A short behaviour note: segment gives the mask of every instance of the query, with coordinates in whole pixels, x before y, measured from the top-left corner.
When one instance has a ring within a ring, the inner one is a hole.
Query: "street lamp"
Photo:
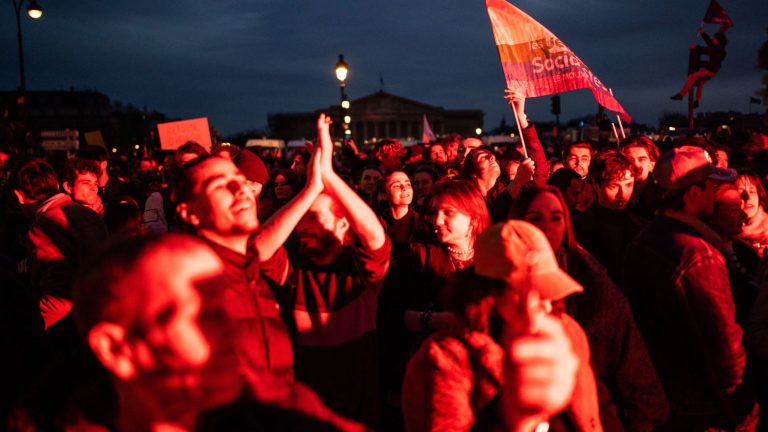
[[[349,130],[349,125],[351,122],[351,118],[349,114],[350,103],[345,92],[345,81],[349,72],[349,66],[344,60],[343,54],[339,54],[339,59],[335,66],[335,73],[340,85],[341,109],[340,116],[342,120],[342,126],[344,133],[343,139],[345,143],[351,133]]]
[[[27,12],[30,17],[34,19],[37,19],[43,16],[43,8],[34,0],[29,0],[29,5],[27,9]]]
[[[343,53],[339,55],[339,60],[335,66],[335,71],[337,79],[340,81],[342,89],[344,87],[344,83],[347,77],[348,73],[348,66],[344,59]]]
[[[28,1],[27,13],[31,18],[36,19],[40,18],[43,14],[43,10],[36,0],[11,0],[14,7],[17,29],[18,56],[19,58],[20,86],[21,100],[24,101],[26,89],[26,84],[23,51],[23,41],[20,17],[22,7],[25,1]]]

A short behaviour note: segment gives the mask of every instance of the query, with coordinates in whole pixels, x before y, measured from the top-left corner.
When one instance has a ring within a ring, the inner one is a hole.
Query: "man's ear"
[[[683,196],[683,202],[686,207],[691,206],[696,206],[704,190],[698,185],[694,185],[690,187],[686,191]]]
[[[137,374],[137,369],[135,363],[134,354],[132,349],[126,338],[126,333],[124,328],[116,324],[106,322],[102,322],[95,325],[88,333],[88,342],[90,347],[95,354],[97,358],[113,375],[122,380],[132,380]]]
[[[176,205],[176,210],[182,220],[188,223],[194,227],[198,227],[196,226],[199,225],[200,221],[198,217],[192,213],[192,211],[188,203],[180,203]]]
[[[72,189],[71,185],[68,182],[64,181],[66,182],[62,182],[62,188],[64,191],[66,193],[70,195],[72,194]]]
[[[346,217],[342,217],[337,220],[336,225],[336,233],[337,237],[341,240],[342,244],[344,244],[344,240],[349,236],[347,234],[350,227],[350,224]]]

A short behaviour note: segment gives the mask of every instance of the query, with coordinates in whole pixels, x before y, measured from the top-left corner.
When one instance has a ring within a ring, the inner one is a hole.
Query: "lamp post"
[[[20,82],[20,93],[21,101],[24,101],[26,89],[26,84],[23,49],[23,39],[21,27],[21,21],[20,16],[22,7],[25,1],[29,3],[27,10],[28,15],[33,19],[37,19],[41,17],[43,13],[42,7],[38,4],[36,0],[11,0],[14,7],[16,21],[19,64]]]
[[[351,122],[351,117],[349,114],[350,102],[345,92],[345,81],[348,75],[349,69],[348,65],[344,60],[343,54],[339,54],[339,59],[335,66],[335,73],[340,85],[340,96],[341,100],[340,105],[341,108],[340,113],[340,118],[344,136],[343,135],[342,140],[345,144],[351,133],[349,126]]]

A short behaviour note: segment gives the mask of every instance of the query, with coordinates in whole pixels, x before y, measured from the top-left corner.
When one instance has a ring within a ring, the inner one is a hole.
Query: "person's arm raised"
[[[371,250],[377,250],[384,245],[386,238],[384,229],[373,211],[333,170],[332,161],[333,144],[330,135],[330,118],[321,113],[318,123],[318,146],[322,148],[322,178],[327,192],[334,197],[343,210],[351,228],[366,249]]]
[[[531,175],[535,184],[540,185],[545,185],[548,177],[546,153],[540,141],[535,128],[528,120],[525,110],[525,105],[526,99],[522,92],[510,89],[506,89],[505,97],[517,115],[520,122],[521,132],[526,144],[528,157],[521,166],[522,171],[520,174],[523,176],[515,182],[510,183],[509,193],[515,198],[520,189],[531,180]]]
[[[293,230],[323,189],[323,183],[321,170],[322,148],[318,145],[315,149],[307,169],[307,181],[305,186],[295,197],[272,216],[261,226],[254,237],[255,247],[260,261],[267,261],[283,245]]]

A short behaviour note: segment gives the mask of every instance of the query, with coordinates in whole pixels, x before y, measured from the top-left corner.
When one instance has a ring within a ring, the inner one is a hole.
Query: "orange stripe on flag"
[[[597,102],[606,108],[619,113],[627,123],[631,121],[630,117],[604,84],[597,77],[564,43],[545,27],[519,9],[503,0],[485,0],[494,37],[505,76],[507,87],[521,91],[527,97],[535,97],[566,92],[585,88],[591,90]]]

